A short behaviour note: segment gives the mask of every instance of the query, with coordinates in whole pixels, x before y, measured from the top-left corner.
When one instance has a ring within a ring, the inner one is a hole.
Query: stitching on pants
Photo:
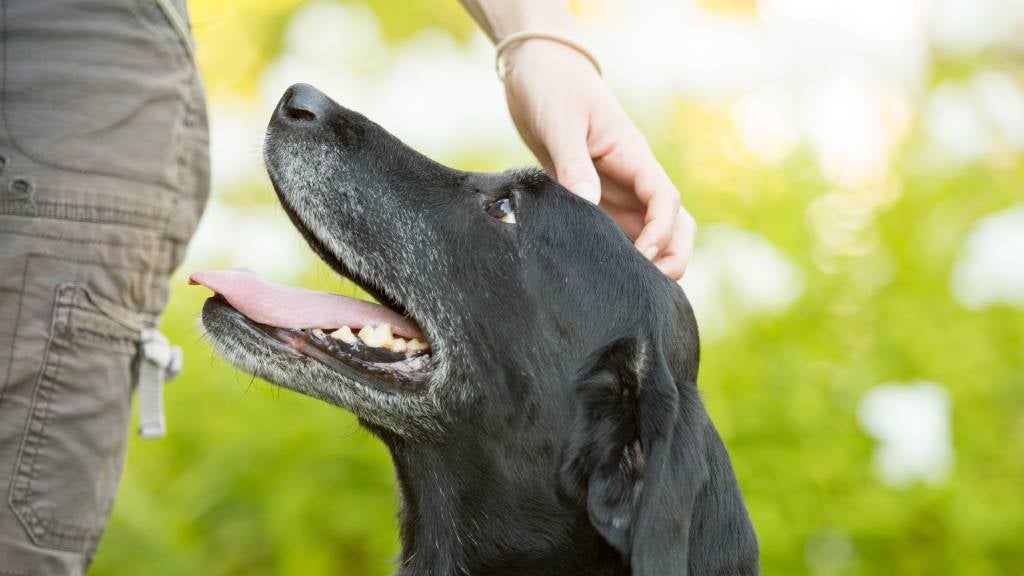
[[[15,472],[8,498],[9,504],[22,523],[34,543],[46,547],[39,540],[44,530],[43,526],[28,503],[34,494],[32,485],[35,478],[38,446],[39,439],[45,430],[46,419],[42,418],[49,409],[49,392],[42,386],[52,365],[57,375],[62,358],[58,355],[52,364],[50,358],[55,331],[53,327],[56,323],[58,311],[60,292],[58,287],[53,300],[54,312],[43,356],[43,367],[36,379],[27,421],[23,432],[22,441],[15,464]],[[33,457],[27,468],[23,467],[22,461],[29,457]],[[32,428],[37,425],[44,427],[34,435]],[[25,474],[18,474],[21,470],[27,470]]]
[[[42,457],[42,450],[53,442],[52,429],[60,424],[54,411],[61,388],[61,374],[67,371],[65,356],[73,352],[77,339],[69,318],[81,304],[81,297],[86,289],[79,281],[61,283],[56,287],[49,330],[43,355],[43,367],[35,381],[29,412],[15,466],[15,473],[9,495],[9,503],[34,544],[43,548],[84,553],[95,544],[98,533],[99,520],[91,520],[109,513],[110,501],[103,510],[85,509],[90,514],[81,523],[63,519],[47,508],[39,508],[37,503],[41,495],[38,483],[44,466],[53,462]]]
[[[123,242],[71,237],[66,235],[53,234],[42,232],[27,232],[5,228],[0,228],[0,234],[7,234],[17,236],[36,238],[69,242],[76,244],[97,245],[102,245],[120,247],[135,247],[140,245],[135,242]]]
[[[0,213],[14,215],[57,219],[62,220],[108,224],[118,224],[148,229],[161,228],[165,227],[160,218],[145,213],[112,208],[59,203],[38,200],[29,202],[5,199],[0,199]]]

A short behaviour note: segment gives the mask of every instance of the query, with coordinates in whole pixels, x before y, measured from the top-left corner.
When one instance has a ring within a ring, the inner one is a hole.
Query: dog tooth
[[[414,338],[407,342],[407,350],[412,352],[416,352],[425,350],[429,349],[429,345]]]
[[[370,325],[366,325],[359,330],[358,335],[358,339],[369,346],[371,341],[375,341],[375,331],[374,327]]]
[[[312,335],[318,338],[324,338],[325,334],[322,329],[318,328],[313,328],[311,331]]]
[[[387,346],[393,341],[393,335],[392,326],[388,323],[385,322],[377,326],[375,333],[380,341],[382,341],[382,346]]]
[[[405,339],[398,337],[392,339],[390,347],[391,351],[399,353],[407,351],[407,343]]]
[[[507,224],[516,224],[516,219],[515,214],[511,212],[501,216],[500,221]]]
[[[343,325],[337,330],[331,333],[331,337],[347,344],[354,344],[358,339],[349,326]]]
[[[392,340],[391,332],[391,328],[389,324],[383,324],[375,328],[371,326],[365,326],[359,331],[358,336],[366,346],[377,348],[384,347]]]

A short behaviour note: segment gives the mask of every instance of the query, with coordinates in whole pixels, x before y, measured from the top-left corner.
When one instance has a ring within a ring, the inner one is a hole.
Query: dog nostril
[[[328,119],[331,107],[331,103],[329,99],[313,87],[302,84],[297,84],[286,90],[274,114],[282,121],[289,123],[297,127],[301,125],[315,126]]]
[[[285,114],[288,118],[299,121],[312,121],[316,120],[316,115],[311,111],[300,108],[289,106],[287,106],[285,110]]]

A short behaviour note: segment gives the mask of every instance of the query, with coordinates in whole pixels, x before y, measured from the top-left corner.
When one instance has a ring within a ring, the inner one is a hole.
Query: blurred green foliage
[[[863,249],[822,255],[808,218],[809,208],[829,187],[806,152],[771,168],[735,161],[712,145],[721,130],[712,120],[724,114],[711,105],[680,101],[673,121],[647,129],[651,142],[699,222],[723,222],[764,235],[787,254],[805,275],[805,291],[798,303],[779,315],[747,319],[704,347],[700,387],[732,457],[761,541],[765,574],[1007,575],[1024,573],[1024,314],[1008,306],[967,311],[952,298],[948,280],[967,232],[977,218],[1023,200],[1024,164],[1017,158],[940,172],[923,159],[921,139],[912,134],[894,167],[884,202],[860,232]],[[91,573],[95,575],[236,575],[391,574],[398,547],[394,477],[386,450],[345,412],[252,379],[216,358],[198,333],[197,318],[205,292],[176,284],[165,318],[164,331],[186,350],[184,374],[167,388],[170,437],[157,443],[133,439],[114,516]],[[882,483],[871,464],[874,442],[858,427],[857,404],[865,392],[879,382],[921,379],[940,381],[951,392],[955,467],[945,483],[896,489]],[[299,0],[263,0],[243,3],[213,0],[193,4],[201,62],[212,94],[251,91],[262,67],[280,50],[282,29]],[[371,2],[389,39],[400,39],[430,25],[464,38],[472,26],[455,1]],[[308,271],[305,286],[351,290],[320,267]],[[935,69],[936,78],[956,70],[966,64],[956,61]]]

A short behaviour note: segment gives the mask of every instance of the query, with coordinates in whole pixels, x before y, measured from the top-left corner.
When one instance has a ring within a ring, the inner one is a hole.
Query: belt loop
[[[167,431],[163,403],[163,388],[165,381],[171,380],[179,374],[182,367],[183,355],[180,347],[171,345],[166,337],[157,328],[146,328],[141,331],[140,344],[141,356],[139,366],[137,387],[139,399],[139,433],[141,437],[149,439],[161,438],[165,436]]]

